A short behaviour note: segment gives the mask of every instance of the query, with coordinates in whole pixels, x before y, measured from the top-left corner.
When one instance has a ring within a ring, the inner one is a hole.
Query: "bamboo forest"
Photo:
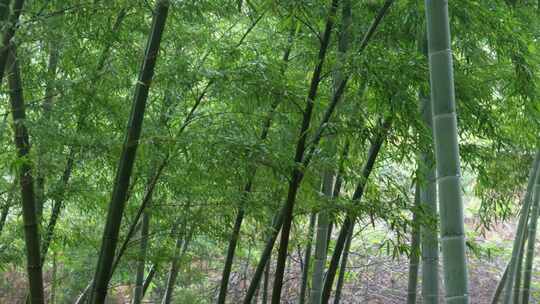
[[[0,0],[0,304],[18,304],[175,304],[338,304],[355,303],[378,304],[529,304],[540,303],[540,251],[537,230],[540,209],[540,0]]]

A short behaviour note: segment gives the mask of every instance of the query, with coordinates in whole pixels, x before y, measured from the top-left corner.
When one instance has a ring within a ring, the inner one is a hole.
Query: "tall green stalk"
[[[319,85],[321,81],[322,71],[329,45],[339,0],[332,0],[330,6],[324,32],[321,40],[319,52],[317,60],[311,79],[310,86],[306,100],[306,105],[303,114],[299,135],[296,146],[294,160],[296,165],[293,169],[289,184],[287,198],[283,210],[283,220],[281,230],[281,236],[278,251],[271,303],[276,304],[280,303],[284,274],[288,250],[288,246],[293,217],[293,213],[297,194],[303,178],[303,169],[299,166],[304,160],[312,116]]]
[[[336,285],[336,289],[334,297],[334,304],[340,304],[341,296],[344,284],[345,276],[347,269],[348,256],[349,254],[353,236],[354,232],[354,229],[350,229],[349,234],[347,237],[340,264],[340,268],[338,278]]]
[[[324,282],[324,273],[330,236],[330,220],[328,212],[325,209],[318,213],[314,268],[312,279],[312,286],[309,303],[314,304],[321,303],[322,289]],[[340,28],[340,34],[338,44],[338,61],[336,71],[334,75],[334,91],[336,91],[344,76],[343,69],[346,65],[346,54],[349,48],[349,42],[351,34],[352,15],[351,0],[343,0],[341,13],[342,17]],[[331,200],[333,196],[334,190],[335,170],[331,168],[324,168],[322,176],[322,193],[326,200]],[[326,153],[332,157],[336,152],[335,145],[335,138],[332,136],[327,139],[325,146]]]
[[[314,268],[312,279],[312,285],[309,303],[320,303],[321,299],[325,265],[326,264],[328,237],[328,232],[330,223],[328,213],[325,211],[321,211],[318,216],[317,225]],[[322,191],[325,198],[330,199],[332,198],[334,182],[334,175],[332,171],[326,170],[323,175],[323,180]]]
[[[136,277],[136,281],[134,291],[133,299],[132,304],[141,304],[143,295],[144,276],[145,272],[146,260],[146,255],[148,244],[149,229],[150,217],[148,211],[145,211],[142,219],[140,235],[140,244],[137,265]]]
[[[187,250],[189,243],[191,239],[191,235],[193,231],[193,228],[191,228],[189,234],[185,238],[179,237],[177,238],[175,248],[175,254],[172,260],[167,280],[165,292],[161,304],[170,304],[172,300],[173,293],[175,288],[176,282],[180,268],[180,263],[182,258],[185,254]]]
[[[11,46],[10,45],[13,37],[14,37],[16,28],[19,22],[19,20],[23,7],[25,0],[14,0],[11,4],[6,22],[6,24],[4,24],[0,48],[0,84],[2,83],[3,77],[5,73],[6,65],[7,64]],[[5,13],[5,5],[9,6],[10,1],[2,1],[3,6],[2,9],[3,9],[2,13]]]
[[[308,240],[306,245],[302,273],[302,279],[300,292],[299,299],[299,304],[305,304],[306,293],[308,286],[309,272],[311,261],[312,241],[314,234],[315,223],[317,218],[316,213],[311,213],[310,218],[308,232]]]
[[[26,250],[27,270],[29,285],[29,298],[31,304],[41,304],[45,302],[44,295],[42,267],[40,253],[40,242],[39,225],[36,212],[36,205],[33,174],[30,158],[29,160],[30,146],[29,136],[26,126],[26,118],[25,103],[23,95],[22,82],[15,47],[11,46],[9,51],[11,68],[8,79],[12,118],[13,118],[14,140],[17,151],[17,155],[20,162],[18,169],[22,203],[22,210]]]
[[[407,304],[415,304],[416,302],[417,294],[418,276],[420,256],[420,229],[418,213],[418,209],[420,206],[420,189],[418,181],[415,188],[415,195],[414,202],[415,210],[413,213],[413,217],[412,222],[413,224],[411,236],[411,250],[409,258],[408,283]]]
[[[434,226],[425,226],[421,227],[421,235],[422,273],[422,299],[424,304],[439,304],[439,251],[438,226],[435,222]],[[420,185],[420,200],[426,215],[431,219],[437,220],[437,200],[436,179],[433,156],[431,152],[432,146],[430,143],[428,151],[423,151],[420,155],[420,171],[424,181],[419,181]],[[431,103],[428,97],[421,96],[423,122],[430,132],[432,127]]]
[[[224,304],[226,299],[229,280],[232,268],[233,262],[241,227],[245,214],[245,204],[248,197],[252,190],[255,177],[258,168],[254,166],[249,169],[249,175],[242,194],[241,195],[241,202],[239,210],[238,210],[232,232],[230,237],[228,246],[220,284],[220,290],[218,296],[217,304]],[[267,139],[272,123],[273,117],[277,109],[277,108],[284,98],[282,91],[278,94],[276,94],[275,99],[271,106],[267,116],[263,124],[261,134],[259,138],[261,142]],[[296,29],[292,28],[289,35],[287,44],[282,59],[283,63],[287,64],[289,61],[294,37],[296,34]],[[283,76],[285,73],[285,67],[279,72]]]
[[[447,304],[454,304],[469,303],[469,294],[467,264],[465,249],[465,235],[463,213],[463,204],[461,192],[461,179],[455,98],[452,56],[448,10],[448,0],[426,0],[427,31],[431,89],[435,154],[437,171],[437,180],[439,191],[440,220],[441,228],[441,240],[443,256],[443,268]]]
[[[392,122],[392,118],[388,117],[383,121],[379,130],[371,141],[372,143],[369,149],[367,160],[363,166],[361,176],[354,193],[352,199],[357,204],[362,198],[368,181],[382,146],[390,129]],[[349,234],[353,231],[356,218],[347,212],[344,223],[342,224],[326,276],[322,293],[322,303],[327,303],[330,297],[335,277],[346,241]]]
[[[303,176],[303,170],[309,166],[312,157],[314,156],[327,125],[341,99],[346,87],[351,74],[349,74],[342,80],[333,94],[332,98],[309,144],[309,148],[304,157],[304,153],[300,147],[305,145],[300,142],[306,139],[301,136],[298,143],[295,159],[301,158],[302,159],[294,169],[289,184],[289,191],[285,205],[280,210],[273,225],[273,229],[265,245],[243,302],[245,304],[250,304],[252,300],[261,278],[266,264],[270,256],[278,234],[283,225],[286,220],[291,220],[293,217],[285,218],[291,215],[294,204],[297,190],[301,183]],[[367,47],[375,33],[382,19],[395,0],[386,0],[363,37],[358,50],[357,55],[361,54]],[[288,243],[288,235],[284,236],[282,232],[282,240],[287,240],[281,246],[281,260],[278,264],[281,268],[276,270],[276,281],[282,283],[284,267],[284,261],[286,258],[286,243]],[[310,100],[309,95],[315,97],[317,84],[320,80],[315,83],[312,82],[308,96],[308,100]],[[307,121],[307,116],[311,116],[310,111],[304,111],[304,120]],[[282,286],[278,286],[274,289],[276,296],[280,291]],[[312,109],[313,105],[308,103],[306,110]],[[309,127],[309,123],[307,128],[303,125],[301,129],[306,131]],[[313,76],[321,73],[318,70]],[[331,7],[334,7],[338,3],[333,3]],[[279,301],[279,296],[278,298],[272,301]],[[301,135],[307,133],[301,131]],[[325,41],[325,34],[322,41]],[[322,46],[327,43],[321,43]]]
[[[143,283],[142,294],[141,298],[144,298],[149,287],[154,278],[158,268],[156,263],[153,263]]]
[[[146,51],[135,90],[134,98],[124,143],[117,171],[111,201],[109,208],[105,228],[103,234],[102,244],[95,274],[91,297],[91,303],[98,304],[104,303],[108,288],[112,266],[115,254],[118,237],[132,171],[142,128],[143,119],[150,86],[154,73],[154,69],[168,12],[169,4],[169,0],[160,0],[156,2],[155,13],[152,24],[151,33],[148,39]]]
[[[42,255],[42,263],[45,261],[50,243],[53,241],[56,225],[64,205],[64,196],[73,171],[75,158],[78,149],[74,146],[69,147],[69,151],[63,173],[60,179],[60,190],[52,195],[53,204],[50,217],[44,233],[43,232]],[[110,52],[113,41],[109,41],[102,50],[100,55],[100,59],[93,73],[87,78],[92,80],[92,86],[100,86],[96,83],[99,79],[105,65],[105,61],[110,54]],[[115,35],[119,30],[121,25],[126,15],[126,9],[121,9],[117,15],[111,31]],[[52,98],[54,94],[54,86],[51,86],[45,89],[46,107],[52,106]],[[56,69],[57,63],[53,62],[59,59],[58,58],[54,59],[55,55],[49,63],[49,72],[51,76]],[[85,115],[81,115],[77,123],[77,131],[79,131],[86,117]],[[88,93],[92,95],[93,91]]]
[[[507,264],[499,282],[496,287],[494,294],[490,303],[493,304],[499,303],[498,302],[499,300],[503,290],[505,283],[507,279],[509,267],[509,264]]]
[[[515,279],[514,285],[513,296],[513,303],[520,303],[521,296],[523,291],[522,287],[523,267],[524,257],[525,253],[525,249],[526,239],[528,238],[528,234],[526,230],[522,237],[520,251],[520,255],[518,256],[517,263]],[[530,220],[530,215],[529,218]]]
[[[536,176],[540,167],[540,151],[537,151],[536,155],[529,172],[527,187],[520,211],[521,216],[518,222],[518,227],[516,230],[516,239],[515,237],[512,256],[516,255],[519,259],[519,249],[523,247],[526,239],[525,224],[519,225],[520,222],[525,223],[527,222],[528,218]],[[510,280],[509,275],[510,269],[512,269],[514,264],[515,259],[511,258],[506,267],[502,277],[501,278],[492,297],[491,304],[495,304],[498,303],[503,291],[508,285],[512,286],[512,283],[507,282]]]
[[[532,208],[530,216],[528,231],[527,252],[525,262],[523,285],[522,303],[527,304],[529,303],[532,272],[532,268],[535,255],[534,255],[536,243],[536,239],[537,223],[539,214],[540,204],[540,170],[538,170],[536,175],[535,184],[533,192],[532,204]]]

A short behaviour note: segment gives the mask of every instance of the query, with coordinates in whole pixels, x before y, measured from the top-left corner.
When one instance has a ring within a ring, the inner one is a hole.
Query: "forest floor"
[[[387,238],[386,229],[379,227],[375,229],[369,227],[360,232],[357,232],[350,251],[348,272],[346,276],[341,303],[395,304],[406,303],[407,292],[408,258],[404,256],[393,258],[381,245],[380,240]],[[515,225],[506,223],[498,225],[493,229],[483,234],[472,232],[468,235],[469,243],[473,244],[469,251],[469,264],[471,304],[490,304],[490,299],[509,257]],[[220,270],[220,262],[209,265],[198,265],[194,262],[190,271],[197,270],[203,277],[198,279],[190,278],[188,283],[184,282],[177,289],[176,303],[182,304],[201,303],[212,303],[211,297],[217,292]],[[301,261],[304,254],[300,247],[291,252],[286,274],[282,303],[298,303],[299,288],[301,281]],[[19,271],[4,269],[0,286],[0,303],[24,303],[25,289],[25,276]],[[253,270],[253,265],[248,266],[244,263],[240,263],[231,277],[229,299],[229,303],[240,303],[243,297]],[[129,304],[131,286],[124,285],[115,287],[114,294],[107,302],[113,304]],[[160,288],[158,285],[146,299],[145,303],[160,303]],[[537,303],[540,298],[540,286],[535,284],[532,293],[536,300],[531,303]],[[45,283],[50,286],[51,275],[49,271],[45,271]],[[533,283],[539,282],[540,276],[537,268],[534,273]],[[472,222],[468,222],[469,231],[474,231]],[[72,301],[65,299],[57,303],[72,303]],[[250,261],[254,262],[254,255]],[[261,291],[258,298],[262,297]],[[420,289],[418,293],[420,299]]]

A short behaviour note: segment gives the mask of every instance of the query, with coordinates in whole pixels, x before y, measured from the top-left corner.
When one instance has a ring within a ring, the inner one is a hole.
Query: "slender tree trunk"
[[[50,110],[52,109],[53,97],[55,89],[55,79],[57,71],[57,67],[59,58],[59,52],[58,45],[51,43],[47,72],[47,80],[44,99],[42,109],[43,107],[43,120],[45,121],[45,125],[48,125],[50,118]],[[46,151],[43,146],[43,144],[38,144],[37,149],[36,183],[36,209],[38,216],[38,222],[41,223],[42,216],[45,199],[45,171],[43,167],[47,162],[45,158]],[[42,258],[46,257],[44,253]]]
[[[521,302],[521,297],[523,290],[522,286],[523,268],[523,263],[525,252],[525,248],[526,240],[528,237],[528,233],[526,230],[522,237],[520,252],[520,255],[517,260],[516,274],[515,279],[513,295],[513,303],[517,304]]]
[[[8,193],[8,196],[5,202],[5,204],[2,208],[0,215],[0,236],[2,232],[4,227],[7,220],[7,216],[9,215],[9,211],[12,205],[13,197],[14,193],[14,189],[10,189]],[[16,184],[16,180],[13,185],[13,188],[15,188]]]
[[[416,182],[414,204],[415,209],[413,213],[413,217],[412,222],[413,224],[411,236],[411,250],[409,258],[408,283],[407,304],[415,304],[416,302],[417,294],[418,276],[420,256],[420,228],[418,215],[417,213],[420,206],[420,189],[418,181]]]
[[[530,217],[528,230],[527,251],[524,268],[523,288],[522,303],[527,304],[529,303],[531,283],[532,272],[533,262],[535,257],[536,237],[537,223],[539,214],[540,194],[540,170],[538,170],[536,176],[535,186],[534,186],[532,202],[532,208]]]
[[[512,290],[515,280],[515,274],[517,270],[517,260],[521,254],[520,250],[523,246],[522,244],[525,240],[526,228],[532,203],[532,199],[536,177],[540,171],[540,149],[536,153],[535,159],[530,171],[525,196],[522,203],[521,214],[519,218],[513,245],[511,257],[508,266],[508,273],[504,285],[504,289],[503,303],[510,304],[512,300]],[[494,295],[493,300],[495,304],[498,300]]]
[[[439,304],[439,254],[437,201],[435,163],[433,153],[433,126],[431,101],[426,92],[420,88],[419,91],[419,108],[423,125],[428,132],[419,132],[419,141],[420,153],[418,154],[419,178],[417,178],[420,188],[420,202],[423,210],[428,218],[433,221],[433,225],[420,227],[421,231],[422,282],[422,300],[424,304]],[[418,52],[428,59],[428,51],[426,29],[418,30],[417,44]]]
[[[302,172],[298,166],[293,171],[292,177],[289,184],[291,190],[296,189],[288,194],[288,199],[277,215],[275,223],[273,225],[273,231],[267,241],[247,292],[246,298],[244,300],[243,304],[249,304],[252,298],[260,280],[266,263],[269,258],[278,234],[285,220],[285,215],[291,211],[291,204],[287,204],[290,198],[295,198],[296,192],[303,176]],[[301,164],[304,169],[308,167],[313,156],[330,119],[344,92],[350,75],[343,79],[334,93],[332,99],[325,112],[317,130],[314,134],[309,146],[310,148],[301,162],[295,162]],[[395,0],[387,0],[377,15],[363,38],[358,51],[358,54],[362,53],[368,45],[383,17],[388,9]],[[280,272],[283,273],[283,260],[287,257],[281,253],[282,264]],[[310,116],[309,112],[304,110],[304,117]],[[282,281],[282,275],[276,277],[276,281]],[[278,294],[278,289],[281,290],[281,287],[275,287],[274,290]],[[282,245],[282,251],[287,251]],[[279,301],[279,298],[273,301]]]
[[[223,271],[217,303],[220,304],[224,304],[226,299],[229,280],[236,248],[240,233],[241,226],[245,215],[244,203],[247,197],[252,190],[253,182],[256,174],[257,168],[253,167],[250,171],[248,179],[244,187],[244,191],[242,194],[242,201],[236,217],[234,226],[230,237]],[[272,105],[265,121],[263,125],[260,137],[260,141],[264,141],[267,137],[272,123],[273,117],[277,108],[283,99],[283,93],[279,93]],[[282,60],[285,64],[289,62],[294,36],[297,30],[293,28],[290,33],[288,43],[284,53]],[[283,69],[280,74],[284,76],[285,69]]]
[[[339,270],[338,280],[336,286],[336,290],[334,298],[334,304],[339,304],[341,299],[342,290],[343,290],[345,276],[347,269],[347,267],[348,257],[351,245],[354,232],[354,229],[351,229],[347,238],[346,242],[341,259],[340,272]]]
[[[334,299],[334,304],[339,304],[341,297],[342,289],[344,284],[344,280],[346,271],[348,256],[349,251],[351,246],[354,229],[351,229],[349,234],[347,238],[343,254],[341,261],[340,272],[338,277],[338,281],[336,287],[336,291]],[[344,164],[349,152],[350,142],[347,138],[340,159],[338,173],[336,177],[333,194],[333,199],[337,199],[340,195],[342,185],[344,170]],[[328,241],[331,237],[331,231],[332,225],[330,225],[329,232]],[[329,247],[327,244],[327,254]]]
[[[520,211],[521,216],[518,222],[518,228],[516,232],[516,238],[519,238],[519,248],[524,248],[524,244],[526,239],[525,225],[521,226],[522,230],[519,229],[519,222],[526,222],[527,218],[522,220],[523,216],[528,218],[528,211],[530,207],[532,199],[532,194],[534,187],[534,182],[540,166],[540,151],[537,151],[535,159],[531,167],[529,174],[528,180],[528,184],[526,190],[525,196],[522,203],[522,207]],[[512,257],[506,267],[502,277],[497,286],[491,301],[491,304],[497,304],[504,289],[508,285],[507,281],[508,281],[509,272],[512,267],[514,261]],[[516,250],[514,246],[513,251]]]
[[[44,236],[42,247],[42,265],[46,258],[49,246],[54,236],[55,227],[63,206],[65,192],[72,174],[74,161],[76,154],[76,148],[72,146],[69,151],[68,156],[61,180],[61,190],[53,195],[53,203],[52,210]],[[97,80],[97,76],[102,72],[106,58],[108,57],[112,42],[109,41],[101,53],[99,61],[95,71],[95,75],[90,78],[93,82]],[[117,33],[126,14],[126,10],[122,9],[118,14],[111,32],[113,33]],[[54,86],[50,85],[47,90],[46,88],[45,97],[47,101],[43,104],[48,107],[52,107],[52,99],[54,95]],[[49,71],[56,74],[57,58],[53,60],[49,59]],[[85,115],[82,115],[77,123],[77,130],[79,130],[83,124]],[[52,57],[58,57],[58,54],[55,55],[51,54]]]
[[[306,291],[308,286],[308,281],[310,264],[312,247],[312,241],[314,233],[314,229],[316,220],[316,214],[312,213],[310,217],[308,233],[308,241],[306,245],[304,261],[303,265],[302,280],[299,301],[300,304],[305,304]]]
[[[128,231],[116,255],[110,271],[110,276],[112,277],[124,254],[137,229],[137,225],[147,206],[150,202],[153,196],[154,191],[158,181],[165,167],[168,163],[170,157],[168,154],[162,161],[155,171],[146,188],[146,190],[139,208],[129,227]],[[79,296],[74,304],[82,304],[85,300],[88,295],[93,284],[93,279],[83,291]]]
[[[103,235],[102,245],[94,279],[94,285],[90,303],[99,304],[104,302],[108,289],[108,285],[110,278],[110,270],[114,259],[120,226],[125,205],[125,201],[141,132],[144,114],[151,81],[153,77],[155,65],[163,31],[168,12],[169,4],[168,0],[160,0],[156,2],[155,13],[150,36],[148,40],[146,52],[135,91],[134,99],[123,148],[121,155],[106,223]]]
[[[171,302],[178,275],[180,268],[180,263],[182,258],[185,254],[187,250],[189,244],[191,240],[192,234],[194,230],[192,226],[188,234],[185,238],[179,237],[176,242],[175,248],[175,252],[176,252],[170,267],[165,293],[162,300],[162,304],[170,304]]]
[[[10,11],[10,0],[0,0],[0,18],[1,22],[0,25],[0,29],[3,29],[6,24],[6,23],[8,20],[9,15]]]
[[[11,46],[11,41],[14,36],[16,28],[17,27],[24,3],[24,0],[13,0],[10,11],[8,8],[9,13],[7,21],[3,30],[2,39],[0,47],[0,84],[2,83],[3,77],[5,73],[6,65],[8,63],[8,59]],[[2,0],[2,4],[9,6],[10,1]]]
[[[318,213],[314,268],[312,280],[312,287],[309,304],[317,304],[321,302],[322,290],[324,279],[324,273],[331,231],[330,227],[331,223],[328,212],[325,209]],[[346,55],[349,48],[349,42],[351,35],[351,25],[352,21],[351,4],[351,0],[344,0],[342,7],[342,18],[340,28],[340,33],[338,47],[338,62],[336,71],[334,75],[334,94],[338,89],[340,84],[343,80],[344,76],[343,69],[346,65]],[[322,177],[322,191],[323,195],[326,200],[331,200],[334,194],[335,176],[335,170],[332,168],[325,168]],[[330,157],[336,153],[334,137],[328,137],[325,147],[326,152]]]
[[[154,263],[150,269],[147,276],[144,281],[142,290],[142,294],[141,299],[145,296],[150,284],[154,278],[157,271],[157,265]]]
[[[293,170],[289,184],[289,188],[286,201],[279,213],[273,226],[273,230],[266,244],[258,264],[244,300],[244,304],[250,304],[263,272],[264,268],[273,248],[278,233],[281,228],[282,240],[278,254],[275,277],[272,296],[272,303],[279,303],[283,279],[283,276],[287,254],[288,236],[290,229],[292,218],[292,213],[297,192],[303,177],[300,164],[304,165],[309,164],[309,160],[304,158],[308,133],[315,99],[321,78],[322,68],[328,47],[334,18],[336,13],[338,0],[332,0],[328,19],[322,39],[317,63],[312,76],[299,137],[296,148],[294,160],[297,165]],[[333,100],[333,104],[329,106],[318,132],[322,132],[321,128],[324,129],[339,99]],[[318,143],[322,135],[317,133],[311,146],[314,148]]]
[[[57,253],[55,252],[53,252],[53,259],[52,263],[53,263],[52,269],[51,286],[50,298],[49,303],[51,304],[55,304],[56,302],[56,296],[57,276]]]
[[[54,235],[54,231],[55,227],[60,215],[63,205],[63,200],[67,185],[72,173],[73,166],[75,155],[75,151],[73,147],[71,147],[64,172],[62,176],[61,181],[62,186],[60,192],[55,195],[50,218],[43,238],[42,251],[42,264],[45,261],[49,247]]]
[[[465,252],[465,238],[463,214],[463,205],[461,193],[459,146],[457,132],[457,120],[454,96],[453,68],[448,11],[448,1],[442,0],[426,0],[427,29],[432,103],[435,154],[437,171],[437,180],[439,192],[439,199],[444,278],[446,292],[445,296],[448,304],[469,303],[467,264]]]
[[[31,162],[29,158],[30,147],[28,131],[25,125],[26,121],[25,105],[22,88],[22,82],[15,48],[11,46],[9,53],[12,58],[11,68],[8,79],[11,108],[13,120],[14,140],[17,151],[17,155],[20,161],[18,179],[20,184],[22,203],[22,209],[26,249],[27,267],[29,286],[30,303],[35,304],[40,304],[45,302],[44,296],[42,268],[40,254],[40,241],[39,226],[35,208],[36,206],[34,187]]]
[[[313,304],[321,302],[322,288],[327,254],[328,236],[329,225],[330,223],[328,212],[322,211],[318,214],[317,227],[314,268],[312,280],[312,286],[309,303]],[[325,198],[329,200],[332,198],[334,182],[334,173],[330,170],[326,170],[323,175],[322,191]]]
[[[421,226],[422,260],[422,299],[424,304],[439,304],[439,253],[437,205],[436,179],[434,161],[432,154],[432,145],[429,144],[426,151],[421,152],[419,157],[421,177],[424,178],[419,180],[420,186],[420,199],[425,215],[434,221],[434,226]],[[427,129],[431,131],[432,126],[431,103],[429,99],[421,94],[422,112],[423,122]]]
[[[172,296],[176,282],[176,280],[179,271],[180,253],[182,245],[182,238],[178,237],[176,241],[175,250],[175,254],[171,263],[167,280],[166,286],[165,293],[162,300],[162,304],[170,304],[171,302]]]
[[[304,154],[306,149],[307,138],[310,127],[315,100],[321,78],[321,74],[329,44],[339,0],[332,0],[324,32],[322,38],[317,63],[313,72],[305,107],[294,159],[295,164],[301,164],[304,158]],[[297,192],[303,178],[303,172],[301,168],[296,165],[292,173],[286,202],[284,208],[284,217],[281,229],[281,236],[276,265],[271,303],[276,304],[280,303],[283,280],[286,261],[288,250],[288,244],[293,217],[293,213]]]
[[[328,303],[331,293],[333,284],[339,263],[346,241],[347,237],[354,229],[355,218],[351,214],[347,214],[344,222],[341,228],[328,269],[325,280],[322,293],[322,299],[321,303]],[[355,202],[359,202],[362,198],[366,185],[375,163],[383,143],[385,140],[391,126],[391,118],[386,118],[382,124],[381,128],[373,140],[369,150],[367,159],[362,169],[361,177],[354,192],[352,200]]]
[[[137,272],[136,277],[136,282],[133,299],[133,304],[141,304],[143,293],[144,276],[145,272],[146,258],[146,253],[148,245],[149,227],[150,216],[147,210],[143,213],[142,224],[140,235],[141,239],[138,258]]]
[[[271,255],[268,259],[264,272],[263,290],[262,299],[262,304],[267,304],[268,302],[268,291],[270,275],[271,259]]]
[[[502,276],[497,286],[491,301],[490,303],[492,304],[496,304],[498,303],[504,287],[505,283],[507,279],[509,267],[510,264],[506,264],[508,265],[506,266]]]

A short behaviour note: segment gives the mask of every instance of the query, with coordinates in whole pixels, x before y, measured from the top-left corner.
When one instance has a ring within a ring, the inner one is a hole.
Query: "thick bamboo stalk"
[[[426,0],[427,31],[433,120],[434,140],[440,213],[441,235],[441,241],[443,256],[443,267],[445,287],[446,292],[445,296],[447,304],[462,304],[469,303],[469,294],[463,211],[463,205],[461,191],[461,180],[457,126],[457,120],[454,91],[453,69],[449,21],[448,14],[448,0]]]
[[[116,247],[128,189],[142,127],[143,119],[150,86],[153,75],[163,31],[168,12],[169,5],[169,1],[165,0],[158,0],[156,4],[151,33],[148,39],[145,55],[136,86],[133,103],[125,139],[114,184],[113,192],[103,235],[103,239],[93,285],[91,299],[91,303],[98,304],[104,303],[108,288],[111,272],[111,268],[115,255]]]
[[[42,267],[40,253],[40,242],[39,225],[36,212],[36,205],[34,183],[31,162],[29,158],[30,148],[29,135],[25,124],[26,120],[25,104],[23,96],[22,83],[15,47],[11,46],[9,52],[11,69],[8,78],[10,101],[13,120],[14,140],[17,151],[17,155],[20,162],[18,169],[22,203],[22,210],[26,250],[27,269],[29,284],[29,299],[31,304],[41,304],[45,302],[44,296]]]

